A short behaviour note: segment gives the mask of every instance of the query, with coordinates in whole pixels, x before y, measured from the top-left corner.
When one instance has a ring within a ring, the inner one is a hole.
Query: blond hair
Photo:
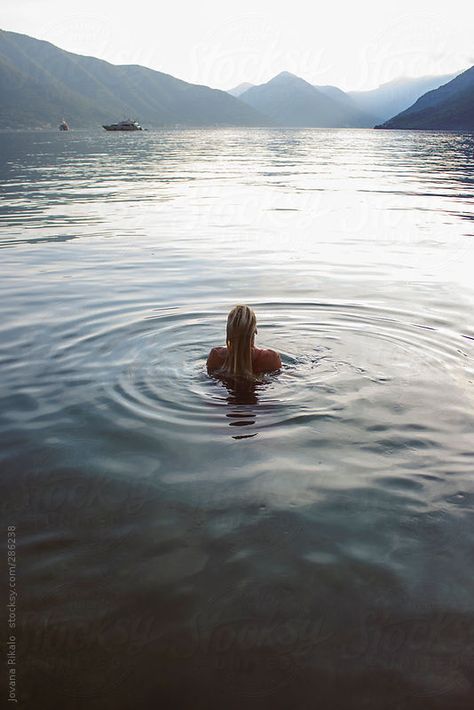
[[[252,348],[254,336],[256,332],[256,316],[253,310],[247,305],[237,305],[230,311],[227,321],[227,332],[226,336],[227,354],[223,365],[222,370],[231,375],[245,377],[251,379],[255,379],[252,364]]]

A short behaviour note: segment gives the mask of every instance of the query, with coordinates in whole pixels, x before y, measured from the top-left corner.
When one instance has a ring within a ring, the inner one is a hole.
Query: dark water
[[[139,135],[27,133],[1,135],[1,317],[0,321],[2,516],[6,525],[17,525],[17,697],[26,708],[205,708],[389,708],[471,708],[474,695],[473,469],[474,459],[474,259],[474,135],[306,129],[150,132]],[[226,312],[239,301],[254,306],[258,320],[257,344],[281,351],[284,369],[250,391],[233,391],[205,375],[208,348],[223,343]]]

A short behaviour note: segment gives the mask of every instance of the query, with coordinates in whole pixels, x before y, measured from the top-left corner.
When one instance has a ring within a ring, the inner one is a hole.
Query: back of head
[[[254,378],[252,363],[252,348],[255,332],[256,334],[256,317],[254,312],[248,305],[237,305],[230,311],[227,321],[227,354],[223,368],[228,374],[250,378]]]

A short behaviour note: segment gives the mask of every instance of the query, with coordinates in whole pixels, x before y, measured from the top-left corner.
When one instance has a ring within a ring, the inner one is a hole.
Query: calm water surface
[[[340,130],[175,130],[130,135],[72,132],[0,134],[1,283],[0,360],[2,375],[0,428],[3,526],[16,524],[18,577],[18,696],[27,708],[300,708],[447,709],[472,707],[474,640],[473,526],[474,402],[474,135]],[[233,391],[205,374],[205,360],[210,346],[223,344],[226,312],[239,301],[251,304],[258,316],[257,344],[281,351],[283,368],[250,391]]]

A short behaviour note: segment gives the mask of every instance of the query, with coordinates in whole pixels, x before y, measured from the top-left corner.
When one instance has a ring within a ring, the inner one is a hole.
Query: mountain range
[[[365,91],[353,91],[345,92],[334,86],[326,86],[314,85],[315,88],[332,98],[343,103],[350,113],[358,111],[364,118],[362,125],[367,127],[384,122],[410,107],[417,99],[427,92],[437,88],[455,78],[456,74],[449,75],[399,78],[383,84],[374,89]],[[245,99],[245,92],[254,86],[253,84],[243,83],[228,91],[233,95]]]
[[[417,99],[427,92],[435,89],[448,82],[456,76],[456,73],[442,76],[405,77],[399,78],[383,84],[375,89],[364,91],[351,91],[347,93],[360,109],[372,114],[376,119],[375,123],[381,123],[410,107]]]
[[[138,117],[145,127],[179,126],[371,127],[449,130],[474,130],[474,67],[458,75],[401,79],[390,82],[370,91],[343,92],[339,87],[314,85],[288,72],[282,72],[262,85],[241,84],[228,92],[186,82],[167,74],[137,65],[114,65],[105,61],[68,52],[45,41],[0,29],[0,128],[55,128],[63,117],[74,128],[89,128],[131,117]]]
[[[377,128],[440,130],[474,131],[474,67],[472,67],[437,89],[424,94],[409,108],[383,124]]]
[[[254,126],[268,124],[268,119],[260,115],[252,108],[226,92],[184,82],[167,74],[136,65],[113,65],[105,61],[64,51],[47,42],[24,35],[0,30],[0,128],[56,127],[64,116],[73,127],[90,127],[112,122],[131,116],[138,116],[143,124],[153,126],[181,124],[186,126],[227,125]]]
[[[253,86],[240,94],[239,98],[260,113],[269,117],[274,124],[290,127],[373,127],[375,118],[364,113],[341,90],[329,91],[330,86],[323,89],[317,88],[303,79],[288,72],[282,72],[266,83],[258,86]]]
[[[238,97],[248,89],[254,86],[254,84],[248,82],[244,82],[233,88],[228,90],[228,93],[236,97]]]

